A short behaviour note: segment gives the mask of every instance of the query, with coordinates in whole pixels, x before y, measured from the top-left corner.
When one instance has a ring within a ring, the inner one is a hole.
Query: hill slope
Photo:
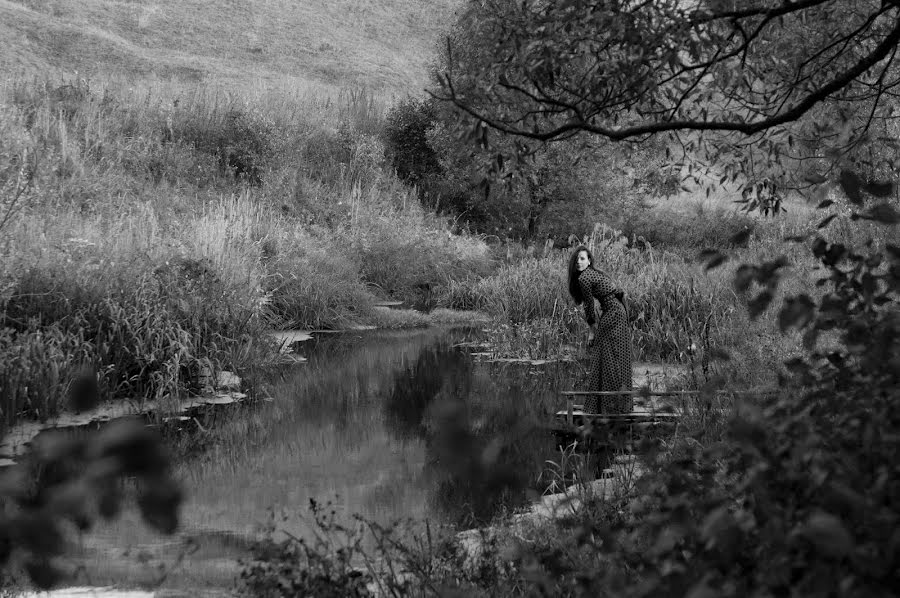
[[[252,80],[293,80],[326,87],[363,85],[389,92],[415,91],[427,83],[427,70],[440,34],[449,25],[460,0],[149,0],[0,0],[0,69],[6,72],[75,71],[89,76],[130,74],[176,79],[198,80],[209,77],[241,83]]]

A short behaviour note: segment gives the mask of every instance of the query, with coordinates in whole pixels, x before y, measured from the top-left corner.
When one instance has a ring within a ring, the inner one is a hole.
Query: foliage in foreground
[[[38,589],[48,590],[66,581],[73,572],[66,569],[64,555],[74,546],[73,531],[86,532],[100,519],[111,520],[116,518],[131,497],[135,500],[144,522],[153,529],[164,534],[172,534],[178,527],[182,490],[172,475],[169,455],[157,434],[138,420],[114,422],[95,434],[80,437],[62,433],[41,438],[20,463],[0,470],[0,590],[10,587],[21,587],[26,578]]]

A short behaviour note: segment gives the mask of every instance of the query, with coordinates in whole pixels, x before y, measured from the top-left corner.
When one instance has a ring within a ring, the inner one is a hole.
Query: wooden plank
[[[619,395],[642,396],[669,396],[692,395],[698,395],[701,391],[660,391],[638,390],[630,391],[562,391],[560,395],[567,396],[614,396]]]
[[[669,391],[655,391],[644,389],[624,391],[561,391],[560,394],[564,396],[612,396],[619,395],[642,396],[694,396],[703,394],[703,391],[691,390]],[[708,394],[715,394],[719,395],[724,394],[754,396],[765,396],[779,393],[778,389],[763,390],[757,391],[750,391],[728,390],[720,389]]]
[[[565,411],[558,411],[553,415],[557,418],[569,421],[570,418],[579,417],[586,419],[606,419],[612,421],[637,421],[658,419],[663,420],[674,420],[680,418],[679,414],[667,412],[646,412],[612,413],[610,414],[575,412],[567,410]]]

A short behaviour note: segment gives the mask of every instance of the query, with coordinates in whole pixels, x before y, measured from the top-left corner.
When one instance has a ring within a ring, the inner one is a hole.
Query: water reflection
[[[182,517],[186,533],[210,530],[249,534],[268,519],[268,509],[293,511],[298,515],[281,523],[295,533],[305,533],[304,511],[310,499],[335,500],[334,507],[349,518],[354,513],[383,523],[407,517],[464,525],[489,521],[496,513],[523,505],[542,489],[538,479],[546,460],[557,456],[552,437],[539,429],[561,385],[569,385],[571,373],[556,367],[530,368],[522,365],[479,363],[455,343],[476,339],[480,333],[435,331],[345,334],[321,337],[308,352],[309,363],[285,369],[273,379],[268,390],[274,401],[246,409],[240,416],[216,424],[216,436],[222,439],[213,448],[182,466],[181,474],[189,494]],[[131,513],[105,530],[107,546],[126,546],[159,541],[137,524],[137,517]]]
[[[384,403],[385,423],[394,435],[401,440],[422,439],[426,437],[425,418],[428,410],[436,399],[445,400],[449,397],[455,397],[468,395],[472,379],[473,361],[471,357],[459,349],[454,349],[447,338],[421,351],[415,362],[395,373],[392,387]]]

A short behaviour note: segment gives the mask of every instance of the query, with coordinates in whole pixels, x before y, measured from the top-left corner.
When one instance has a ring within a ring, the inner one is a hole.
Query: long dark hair
[[[580,252],[585,251],[590,263],[588,267],[593,269],[594,259],[589,249],[584,245],[579,245],[574,250],[570,257],[568,269],[568,280],[569,292],[577,304],[581,304],[584,300],[578,280],[579,276],[582,273],[578,271],[576,261]]]

